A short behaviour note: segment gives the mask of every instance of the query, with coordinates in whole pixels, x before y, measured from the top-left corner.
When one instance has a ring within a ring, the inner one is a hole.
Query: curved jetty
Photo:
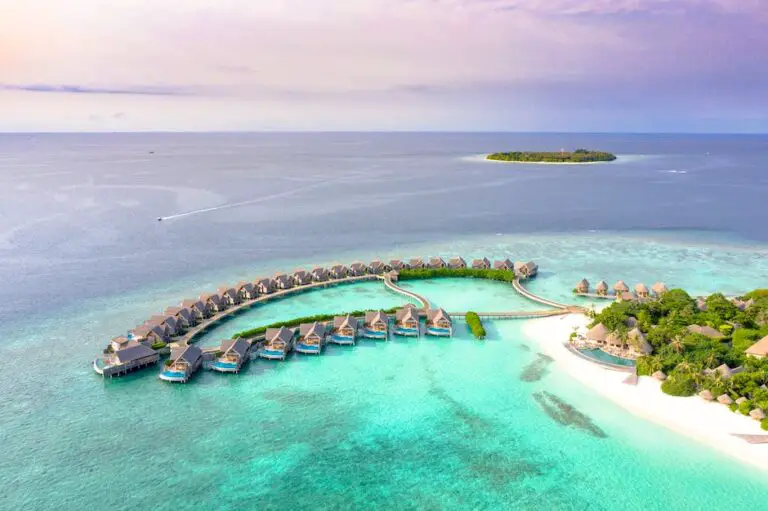
[[[509,282],[516,293],[549,308],[538,311],[477,312],[479,317],[505,319],[544,317],[584,311],[582,307],[565,305],[536,295],[525,288],[521,282],[536,276],[539,267],[532,260],[526,263],[503,259],[491,263],[488,258],[474,259],[470,268],[465,259],[458,257],[411,258],[406,264],[397,259],[386,263],[377,259],[370,263],[354,262],[348,266],[337,262],[329,268],[315,267],[310,271],[299,268],[288,274],[279,272],[273,277],[259,277],[250,282],[239,282],[233,286],[221,285],[215,293],[202,294],[199,298],[184,300],[179,305],[167,308],[163,314],[154,315],[124,336],[112,339],[101,357],[93,361],[93,369],[104,376],[116,376],[157,363],[161,355],[170,352],[170,357],[159,377],[166,381],[186,382],[205,363],[207,368],[220,372],[238,372],[254,351],[260,358],[284,360],[291,351],[320,355],[326,342],[337,344],[354,344],[357,337],[387,340],[390,330],[396,335],[419,337],[423,332],[428,335],[450,337],[453,332],[452,317],[464,317],[466,312],[449,312],[433,306],[427,298],[397,285],[399,278],[419,278],[460,277],[485,278]],[[253,329],[246,337],[223,341],[219,347],[201,349],[191,345],[198,336],[232,316],[257,304],[313,289],[370,280],[380,280],[386,288],[416,302],[419,306],[410,303],[395,312],[391,328],[389,315],[382,311],[359,311],[356,316],[316,317],[321,320],[302,324],[286,322],[273,325],[278,328]]]

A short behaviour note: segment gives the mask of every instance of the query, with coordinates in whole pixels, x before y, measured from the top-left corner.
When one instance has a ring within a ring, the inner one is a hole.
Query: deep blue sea
[[[520,322],[492,321],[488,340],[480,345],[462,331],[451,341],[410,341],[329,349],[323,357],[273,364],[255,360],[237,377],[201,372],[186,386],[159,383],[156,369],[105,382],[88,365],[108,341],[170,305],[228,283],[302,266],[360,259],[458,255],[536,259],[542,271],[532,288],[554,299],[567,300],[577,279],[664,281],[696,292],[740,292],[768,285],[768,136],[665,135],[328,133],[324,134],[182,134],[0,135],[0,509],[215,509],[466,508],[489,509],[684,509],[761,508],[768,498],[768,477],[692,441],[637,418],[552,369],[532,383],[519,376],[537,360],[536,347],[523,337]],[[401,299],[371,283],[309,293],[260,307],[212,331],[203,341],[212,344],[240,329],[309,313],[396,305]],[[607,150],[620,156],[615,163],[582,165],[503,164],[483,161],[481,154],[502,150],[559,150],[579,147]],[[420,283],[447,308],[517,306],[520,298],[493,283]],[[531,396],[547,389],[587,414],[607,436],[599,438],[550,420]]]

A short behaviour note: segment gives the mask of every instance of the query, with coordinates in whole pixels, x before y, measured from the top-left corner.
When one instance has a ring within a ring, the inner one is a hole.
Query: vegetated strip
[[[243,338],[251,338],[265,333],[268,328],[273,328],[297,326],[303,323],[311,323],[316,322],[329,321],[338,316],[344,316],[349,315],[357,317],[364,316],[367,311],[363,310],[356,310],[356,311],[332,314],[321,314],[290,319],[242,331],[233,335],[232,339]],[[402,306],[397,306],[382,311],[388,314],[393,313]]]
[[[422,269],[404,269],[399,271],[398,280],[416,280],[438,278],[476,278],[501,281],[510,282],[515,282],[515,272],[511,270],[493,269],[463,268],[424,268]]]
[[[561,151],[559,152],[524,152],[518,151],[493,153],[485,157],[489,160],[502,161],[525,162],[578,163],[583,163],[605,161],[612,161],[618,159],[615,155],[608,152],[583,149],[578,149],[572,152]]]
[[[485,338],[486,332],[479,316],[476,312],[471,311],[466,313],[465,318],[466,322],[475,338],[481,340]]]

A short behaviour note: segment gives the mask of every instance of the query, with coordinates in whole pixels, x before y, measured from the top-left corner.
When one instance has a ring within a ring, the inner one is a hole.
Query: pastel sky
[[[243,130],[444,130],[686,132],[768,132],[768,0],[0,0],[0,131]]]

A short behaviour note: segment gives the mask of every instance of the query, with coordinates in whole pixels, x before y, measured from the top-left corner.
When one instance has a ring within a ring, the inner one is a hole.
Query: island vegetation
[[[541,163],[578,163],[607,162],[615,160],[617,157],[613,154],[608,152],[591,150],[581,148],[571,152],[564,151],[554,152],[522,152],[520,151],[492,153],[486,157],[488,160],[514,162]]]
[[[404,269],[399,271],[398,276],[398,280],[417,280],[439,278],[473,278],[493,280],[508,282],[514,282],[516,278],[515,272],[511,270],[493,269],[463,268],[422,268],[418,269]]]
[[[466,322],[472,333],[476,339],[481,340],[485,338],[486,332],[479,315],[475,312],[470,311],[466,313],[465,318]]]
[[[636,359],[638,375],[654,375],[666,377],[661,387],[663,392],[677,396],[689,396],[706,391],[705,396],[728,404],[733,411],[747,415],[756,409],[768,412],[768,358],[756,358],[745,354],[745,350],[768,334],[768,289],[756,290],[733,301],[718,293],[697,301],[682,289],[672,289],[654,300],[617,302],[595,315],[593,325],[600,323],[620,336],[626,336],[630,328],[640,328],[653,348],[653,353]],[[761,421],[762,429],[768,429],[768,418]]]

